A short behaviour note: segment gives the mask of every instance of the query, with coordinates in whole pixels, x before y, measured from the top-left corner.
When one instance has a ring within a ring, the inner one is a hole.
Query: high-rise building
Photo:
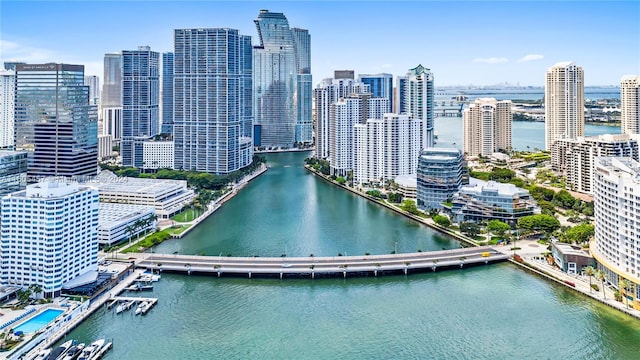
[[[261,10],[255,22],[258,31],[259,45],[254,47],[253,57],[254,104],[255,128],[254,142],[256,146],[289,148],[297,144],[312,144],[312,113],[311,109],[312,83],[310,67],[310,37],[306,29],[290,29],[287,19],[284,14]]]
[[[46,181],[27,186],[26,190],[15,192],[1,199],[2,219],[0,249],[2,260],[0,280],[4,284],[11,284],[26,287],[37,284],[42,288],[45,297],[58,297],[62,289],[81,285],[95,281],[97,277],[98,231],[98,192],[93,188],[80,186],[76,183]]]
[[[162,104],[162,118],[161,133],[166,134],[173,134],[173,84],[174,62],[174,54],[171,52],[162,53],[162,98],[161,96]]]
[[[97,110],[95,105],[89,105],[89,87],[84,85],[84,66],[78,65],[48,63],[33,65],[16,65],[15,119],[15,130],[16,150],[28,152],[28,174],[33,182],[36,177],[57,176],[79,177],[94,176],[97,172]]]
[[[112,107],[122,107],[122,55],[119,53],[107,53],[104,57],[104,67],[103,86],[101,94],[101,103],[100,101],[101,108]]]
[[[95,75],[89,75],[84,77],[84,85],[89,86],[89,95],[90,105],[99,105],[100,97],[100,78]]]
[[[340,99],[345,98],[352,94],[362,94],[369,93],[369,87],[362,83],[352,79],[332,79],[328,78],[322,80],[314,90],[315,105],[316,113],[316,144],[315,157],[322,159],[328,159],[330,155],[330,127],[331,105]]]
[[[336,80],[341,79],[347,79],[354,80],[355,78],[355,74],[354,70],[335,70],[334,73],[334,77]]]
[[[494,98],[479,98],[466,109],[463,114],[463,134],[464,152],[466,156],[477,156],[479,155],[488,156],[495,152],[501,151],[509,151],[512,147],[512,125],[511,100],[498,101]]]
[[[591,255],[596,259],[598,268],[604,271],[607,282],[619,290],[624,296],[628,296],[635,309],[640,309],[640,251],[640,223],[636,218],[640,213],[640,204],[637,200],[640,196],[640,162],[627,158],[599,157],[595,160],[594,183],[594,205],[595,229],[594,240],[590,245]],[[626,290],[619,285],[624,278],[632,285]]]
[[[122,103],[123,107],[122,120],[122,141],[121,146],[122,166],[142,167],[143,158],[141,142],[160,133],[159,102],[159,93],[160,89],[159,78],[159,53],[150,50],[149,46],[139,46],[137,50],[122,50]],[[138,142],[141,146],[136,146]]]
[[[620,99],[621,105],[620,104],[621,112],[621,132],[627,134],[640,134],[640,76],[629,75],[622,78],[620,87],[621,89]]]
[[[122,55],[119,53],[107,53],[104,57],[104,69],[103,84],[100,103],[100,117],[103,127],[102,135],[111,135],[115,143],[120,143],[122,136]]]
[[[178,169],[202,171],[217,174],[228,174],[250,164],[252,160],[253,150],[251,138],[247,136],[251,131],[251,70],[251,37],[242,35],[234,29],[209,28],[211,29],[175,29],[174,76],[174,167]],[[193,56],[197,53],[203,55]]]
[[[445,201],[450,200],[463,183],[464,171],[464,161],[462,152],[458,149],[452,148],[426,148],[421,151],[418,159],[417,178],[417,207],[424,210],[436,209],[440,209]]]
[[[389,105],[385,112],[388,113],[394,112],[392,108],[394,99],[393,96],[393,74],[382,73],[380,74],[360,74],[358,78],[360,82],[369,85],[370,91],[373,98],[385,98],[389,99]]]
[[[366,123],[366,119],[377,118],[374,115],[382,114],[388,105],[388,99],[383,99],[373,102],[368,100],[367,94],[352,94],[348,97],[339,99],[330,105],[329,122],[329,146],[330,152],[329,157],[331,173],[337,176],[346,176],[353,169],[354,147],[354,125]]]
[[[14,108],[15,86],[15,71],[11,70],[0,70],[0,148],[4,149],[13,148],[14,144]]]
[[[419,64],[416,68],[410,69],[404,77],[398,77],[397,82],[397,86],[399,105],[398,113],[406,113],[411,114],[413,118],[422,120],[424,124],[421,142],[423,148],[434,146],[434,119],[434,80],[433,73],[428,69]]]
[[[554,171],[558,172],[564,176],[566,180],[566,185],[573,190],[586,193],[592,193],[593,188],[594,162],[597,157],[628,157],[638,161],[640,160],[640,151],[639,147],[640,135],[634,134],[607,134],[591,137],[579,137],[573,140],[557,140],[552,147],[551,162]]]
[[[584,80],[583,69],[572,62],[561,62],[550,67],[546,73],[545,92],[545,146],[546,150],[551,150],[554,142],[560,139],[574,139],[580,136],[584,136]]]
[[[399,114],[387,113],[381,118],[372,118],[363,123],[355,124],[353,131],[353,178],[354,184],[364,184],[379,183],[383,181],[392,180],[401,175],[415,175],[418,165],[418,158],[421,149],[419,140],[422,132],[422,120],[414,119],[406,114]],[[387,100],[384,104],[389,105]]]

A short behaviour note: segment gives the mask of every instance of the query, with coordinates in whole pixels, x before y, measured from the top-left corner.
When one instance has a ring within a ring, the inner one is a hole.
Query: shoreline
[[[531,262],[524,260],[520,262],[511,257],[508,261],[525,271],[531,273],[556,284],[561,285],[572,290],[577,293],[596,301],[603,305],[639,320],[640,320],[640,313],[639,311],[626,308],[624,303],[619,303],[613,299],[613,293],[609,291],[609,296],[606,300],[601,298],[596,296],[596,294],[601,294],[600,292],[594,293],[590,291],[581,289],[581,287],[591,287],[587,284],[577,284],[578,287],[575,286],[576,282],[581,280],[574,278],[567,274],[555,274],[551,273],[546,269]],[[428,222],[428,218],[422,218],[406,212],[356,190],[336,182],[328,178],[305,164],[305,169],[314,175],[319,177],[328,182],[341,188],[345,189],[354,194],[376,203],[427,226],[443,234],[449,235],[462,242],[468,245],[475,246],[481,246],[476,243],[459,234],[447,230],[432,222]],[[569,285],[567,281],[572,282],[574,286]],[[608,291],[605,286],[602,292]],[[508,249],[507,252],[512,252]]]
[[[179,234],[172,235],[170,239],[180,239],[190,232],[194,228],[220,208],[226,202],[235,196],[250,182],[267,171],[268,167],[263,163],[261,167],[252,173],[240,179],[238,183],[234,184],[231,191],[228,192],[208,205],[206,211],[191,221],[183,223],[177,223],[184,225],[189,224],[190,226],[186,230]],[[174,225],[169,225],[168,228]]]

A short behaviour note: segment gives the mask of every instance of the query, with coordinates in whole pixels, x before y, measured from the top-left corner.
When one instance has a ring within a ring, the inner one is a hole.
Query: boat
[[[47,359],[52,350],[51,348],[47,348],[38,352],[32,359],[33,360],[42,360]]]
[[[139,280],[144,281],[151,281],[156,282],[160,280],[161,276],[162,275],[144,272],[140,275]]]
[[[78,359],[79,360],[89,360],[93,358],[99,353],[101,348],[103,347],[105,343],[105,339],[100,339],[95,341],[88,346],[84,348]]]
[[[43,359],[49,360],[53,360],[62,359],[62,358],[68,350],[70,348],[75,344],[75,340],[70,340],[66,342],[65,342],[55,349],[49,353],[47,357]]]
[[[138,306],[135,311],[135,315],[137,315],[142,314],[146,312],[150,304],[149,302],[143,301]]]
[[[149,291],[153,290],[153,286],[150,282],[140,283],[140,282],[136,284],[137,286],[138,291]]]
[[[126,302],[123,302],[119,304],[116,309],[116,314],[118,314],[128,309],[127,304]]]
[[[75,360],[82,352],[85,347],[85,343],[81,343],[71,347],[66,353],[64,357],[61,359],[66,360]]]

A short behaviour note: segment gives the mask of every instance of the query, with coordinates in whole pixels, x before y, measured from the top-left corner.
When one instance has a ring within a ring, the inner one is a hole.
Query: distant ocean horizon
[[[463,88],[465,87],[455,88],[444,87],[435,89],[435,101],[441,101],[450,100],[458,95],[465,95],[470,102],[477,98],[486,97],[492,97],[498,100],[513,100],[517,99],[524,100],[542,100],[544,93],[544,87],[497,88]],[[615,86],[609,87],[585,87],[585,100],[608,99],[620,99],[620,88]]]

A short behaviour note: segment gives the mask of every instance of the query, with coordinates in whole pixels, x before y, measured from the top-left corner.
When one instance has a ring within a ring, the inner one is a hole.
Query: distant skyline
[[[23,1],[1,0],[0,5],[0,61],[23,61],[29,63],[60,62],[85,65],[85,74],[103,76],[103,58],[105,53],[135,49],[141,44],[159,52],[173,51],[173,30],[181,28],[232,28],[251,36],[254,46],[259,41],[253,21],[261,9],[284,13],[291,27],[307,28],[311,36],[311,65],[314,88],[323,78],[332,77],[334,70],[353,69],[357,74],[390,73],[397,77],[420,63],[434,72],[435,86],[502,84],[544,86],[544,72],[556,62],[573,61],[584,69],[586,86],[618,85],[623,75],[640,74],[640,1],[605,2],[595,1],[538,2],[518,1],[400,1],[287,1],[283,2],[225,1],[202,1],[184,2],[162,1]]]

